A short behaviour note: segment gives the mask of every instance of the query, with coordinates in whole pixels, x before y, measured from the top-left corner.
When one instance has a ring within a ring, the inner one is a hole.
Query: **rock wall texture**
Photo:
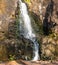
[[[42,15],[45,16],[47,6],[50,4],[51,0],[31,0],[30,8],[30,12],[31,11],[37,14],[37,15],[41,14],[39,13],[40,9],[40,6],[42,6],[42,11]],[[53,2],[53,13],[52,17],[53,21],[57,23],[58,24],[57,20],[58,20],[57,16],[58,18],[58,16],[57,12],[58,14],[58,0],[54,1],[56,0],[52,0]],[[42,5],[40,4],[42,3]],[[42,1],[42,2],[41,2],[41,1]]]
[[[7,28],[9,21],[12,16],[12,14],[14,14],[16,8],[17,2],[17,0],[1,0],[0,3],[0,31],[2,27],[2,30],[7,30]],[[45,17],[46,9],[48,6],[50,2],[50,0],[42,0],[43,1],[43,2],[41,2],[41,0],[36,0],[31,0],[30,4],[28,5],[29,7],[29,11],[36,13],[35,14],[40,16],[40,10],[42,10],[41,16],[42,14],[44,18]],[[58,22],[58,0],[54,1],[56,0],[53,0],[54,5],[53,6],[53,12],[52,17],[52,21],[58,24],[57,20]],[[40,5],[41,6],[43,7],[41,9]],[[42,3],[42,4],[42,5],[40,4]],[[1,26],[1,24],[2,24],[2,25]]]
[[[13,0],[0,0],[0,23],[1,27],[0,25],[0,31],[2,29],[3,30],[7,30],[8,24],[10,19],[12,15],[13,13],[14,15],[15,7],[15,1]]]
[[[36,16],[33,18],[37,21],[34,22],[39,24],[39,22],[40,21],[36,20],[40,18],[42,21],[42,23],[41,24],[45,27],[44,19],[45,21],[47,17],[48,21],[48,28],[52,29],[52,34],[48,36],[41,35],[41,37],[38,30],[38,37],[39,35],[41,39],[40,43],[41,41],[42,45],[41,48],[42,46],[41,51],[42,49],[41,54],[43,58],[46,58],[51,57],[49,58],[50,60],[52,56],[53,59],[55,56],[58,56],[58,50],[57,52],[58,46],[58,0],[46,0],[42,0],[42,3],[41,0],[31,0],[30,4],[27,4],[28,6],[29,11],[33,13],[33,16]],[[15,17],[14,16],[17,4],[17,0],[0,0],[0,40],[3,39],[5,39],[4,35],[5,34],[3,33],[8,31],[8,27],[10,26],[8,26],[10,22],[14,21]],[[52,5],[51,6],[51,1],[52,1]]]
[[[16,5],[16,1],[18,0],[0,0],[0,39],[4,39],[4,36],[5,34],[8,30],[8,26],[9,22],[13,19],[11,19],[12,17],[12,15],[14,15]]]

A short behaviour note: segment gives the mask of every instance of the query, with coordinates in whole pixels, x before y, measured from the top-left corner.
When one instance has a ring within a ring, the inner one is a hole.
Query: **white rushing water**
[[[20,30],[23,31],[22,34],[25,38],[30,39],[34,44],[34,49],[33,50],[34,56],[32,60],[35,61],[36,61],[40,58],[39,57],[38,51],[39,53],[38,48],[39,46],[36,40],[36,37],[34,33],[33,34],[33,29],[32,29],[30,17],[29,17],[26,4],[24,3],[20,0],[19,1],[20,6],[19,4],[20,8],[20,18],[21,16],[20,21]],[[22,24],[23,23],[25,24]],[[22,30],[22,28],[23,28],[23,29]]]

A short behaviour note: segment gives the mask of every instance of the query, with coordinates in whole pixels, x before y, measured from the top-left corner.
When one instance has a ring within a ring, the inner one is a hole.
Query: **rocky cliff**
[[[9,21],[12,16],[13,15],[14,15],[17,4],[17,1],[14,0],[10,1],[12,0],[8,1],[10,0],[4,0],[6,1],[2,0],[0,2],[0,30],[2,27],[2,30],[7,30],[8,25]],[[37,0],[33,0],[35,1],[31,0],[30,4],[28,5],[29,11],[33,12],[34,14],[39,16],[42,15],[44,20],[45,16],[46,13],[47,9],[47,8],[51,2],[49,1],[51,0],[46,1],[48,0],[41,0],[43,1]],[[56,0],[52,0],[53,2],[53,6],[52,4],[53,8],[53,12],[52,10],[53,13],[51,17],[53,22],[57,24],[58,24],[57,20],[58,22],[58,0],[54,1]],[[42,13],[40,13],[40,10],[42,10]],[[42,4],[42,5],[41,6],[41,4]],[[41,7],[42,7],[42,8],[41,9]],[[2,24],[2,25],[1,26],[1,24]]]
[[[31,0],[30,4],[28,4],[26,3],[28,7],[28,9],[33,19],[33,18],[35,23],[33,23],[35,25],[35,28],[34,28],[36,32],[36,36],[37,36],[37,38],[40,44],[40,54],[42,59],[43,58],[43,59],[52,59],[52,58],[58,58],[58,51],[57,50],[58,49],[58,0],[55,1],[55,0],[43,0],[41,1],[41,0]],[[13,35],[13,34],[15,31],[14,31],[14,28],[15,28],[15,11],[17,6],[17,1],[16,0],[0,0],[0,41],[2,41],[3,40],[4,41],[3,43],[7,43],[7,40],[11,43],[8,36],[12,37],[13,39],[15,34]],[[26,40],[24,42],[19,42],[21,44],[21,43],[29,43],[29,42],[25,42]],[[9,28],[11,30],[11,33],[9,32]],[[22,44],[22,46],[26,47]],[[14,32],[12,33],[13,30]],[[8,36],[6,34],[8,34]],[[7,37],[8,37],[8,40]],[[36,27],[36,26],[38,26]],[[10,34],[12,34],[10,35]],[[5,41],[6,40],[6,42]],[[29,46],[27,45],[27,46]],[[8,33],[9,32],[9,33]],[[13,35],[13,36],[12,36]],[[6,40],[7,39],[7,40]],[[17,40],[17,39],[16,39]],[[22,41],[22,40],[21,40]],[[1,42],[0,42],[1,43]],[[16,42],[17,43],[17,42]],[[11,45],[11,44],[10,44]],[[26,45],[26,44],[25,44]],[[2,45],[1,46],[2,46]],[[9,48],[10,48],[10,47]],[[0,54],[1,54],[1,53]]]

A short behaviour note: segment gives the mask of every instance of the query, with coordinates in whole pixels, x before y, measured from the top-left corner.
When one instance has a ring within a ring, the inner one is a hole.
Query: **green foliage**
[[[15,60],[15,55],[9,55],[9,59],[10,61]]]

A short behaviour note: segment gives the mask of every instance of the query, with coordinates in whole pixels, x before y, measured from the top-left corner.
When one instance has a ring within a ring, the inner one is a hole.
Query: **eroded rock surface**
[[[37,30],[37,34],[36,34],[39,40],[42,44],[41,46],[42,50],[41,48],[42,56],[45,57],[45,55],[48,57],[54,56],[52,57],[56,56],[57,58],[58,54],[58,49],[57,51],[58,47],[58,0],[52,0],[53,2],[53,11],[51,17],[51,21],[50,18],[50,12],[49,15],[47,18],[48,18],[48,23],[49,21],[50,25],[48,25],[48,28],[52,29],[52,34],[47,36],[47,37],[43,35],[39,34],[39,32],[43,33],[43,31],[41,31],[41,28],[43,27],[38,27],[42,25],[42,23],[44,22],[40,20],[44,19],[42,20],[44,20],[48,5],[50,4],[50,0],[43,0],[42,7],[42,14],[41,14],[40,13],[40,8],[39,8],[41,4],[41,1],[39,0],[31,0],[31,2],[28,6],[30,12],[32,12],[32,14],[31,15],[35,17],[33,17],[34,19],[36,24],[34,25],[37,25],[39,30]],[[3,40],[7,38],[6,36],[5,38],[5,33],[3,32],[6,32],[7,34],[8,29],[12,27],[8,26],[10,21],[11,24],[14,22],[15,19],[12,19],[16,17],[14,17],[17,3],[17,0],[0,0],[0,40]],[[40,21],[43,22],[41,23],[41,25],[38,25]],[[43,18],[41,17],[43,16],[44,17]],[[12,33],[11,33],[9,34],[14,34]],[[11,23],[12,20],[13,22]],[[39,15],[42,15],[42,16],[41,16]],[[52,20],[52,24],[51,22]],[[40,39],[41,37],[41,41]],[[48,10],[49,12],[49,9]]]

